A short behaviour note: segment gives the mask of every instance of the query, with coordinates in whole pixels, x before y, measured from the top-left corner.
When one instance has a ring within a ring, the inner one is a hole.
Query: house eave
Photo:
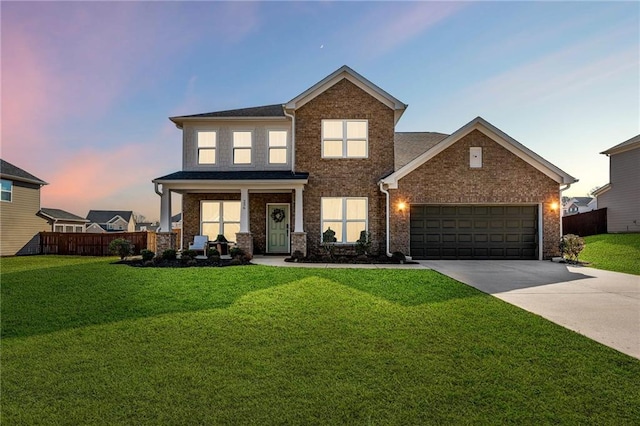
[[[31,179],[23,177],[2,173],[1,175],[0,173],[0,178],[8,180],[23,182],[27,183],[36,184],[41,186],[48,185],[48,183],[44,181],[41,180]]]
[[[182,129],[184,124],[188,122],[212,122],[231,121],[235,122],[268,121],[286,121],[289,119],[285,116],[263,116],[259,117],[169,117],[170,121],[171,121],[175,124],[177,128]]]
[[[163,185],[163,189],[168,189],[172,191],[182,193],[239,190],[245,188],[258,191],[271,190],[289,190],[306,185],[309,179],[285,179],[263,180],[241,179],[243,180],[223,180],[205,179],[199,180],[189,179],[177,180],[155,179],[152,183]]]
[[[427,162],[474,130],[478,130],[515,155],[535,168],[560,184],[571,184],[577,182],[577,179],[558,168],[480,117],[477,117],[440,142],[381,181],[392,189],[397,186],[397,181],[408,175],[420,166]]]

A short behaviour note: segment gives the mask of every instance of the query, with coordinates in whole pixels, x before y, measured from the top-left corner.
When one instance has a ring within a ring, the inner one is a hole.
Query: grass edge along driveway
[[[640,375],[640,362],[432,271],[282,268],[255,266],[226,268],[148,269],[111,265],[106,259],[37,257],[2,259],[2,420],[8,424],[249,424],[309,424],[552,423],[632,424],[640,418],[637,379]]]

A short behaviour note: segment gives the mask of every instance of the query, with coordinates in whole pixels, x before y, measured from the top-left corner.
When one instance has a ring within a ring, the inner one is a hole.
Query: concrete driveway
[[[573,266],[545,261],[420,261],[421,264],[492,295],[521,308],[541,316],[556,323],[624,353],[640,359],[640,276],[612,272],[585,267]]]

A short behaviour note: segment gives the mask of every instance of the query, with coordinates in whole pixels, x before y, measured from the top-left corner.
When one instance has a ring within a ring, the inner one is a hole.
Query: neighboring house
[[[607,229],[609,233],[628,232],[640,232],[640,135],[636,136],[600,153],[607,155],[610,160],[610,176],[609,183],[593,192],[598,209],[607,208]]]
[[[182,227],[182,213],[179,213],[171,217],[171,228],[174,229],[181,229]]]
[[[86,228],[86,232],[93,232],[97,233],[108,232],[134,232],[136,229],[136,224],[133,211],[98,210],[90,210],[86,218],[89,222]]]
[[[588,197],[573,197],[566,203],[565,208],[564,215],[566,216],[591,211],[596,209],[594,200],[596,198]]]
[[[341,251],[352,251],[363,230],[370,234],[373,250],[388,254],[398,251],[417,259],[539,259],[557,256],[560,233],[560,185],[569,186],[575,179],[478,116],[450,135],[429,132],[397,133],[395,127],[407,106],[345,65],[287,103],[169,118],[183,132],[183,170],[153,180],[156,192],[161,196],[161,231],[171,231],[171,192],[182,193],[182,242],[185,246],[201,233],[214,240],[219,233],[251,253],[322,253],[323,236],[334,232],[333,243]]]
[[[135,230],[138,231],[144,231],[153,232],[157,231],[158,227],[159,227],[159,223],[155,222],[137,222],[136,225]]]
[[[0,256],[7,256],[19,254],[37,254],[39,250],[39,232],[47,230],[47,222],[37,215],[40,210],[40,188],[47,183],[24,170],[6,161],[0,159]]]
[[[54,232],[79,233],[85,232],[85,226],[88,221],[87,219],[81,217],[60,209],[46,208],[42,207],[38,214],[47,221],[50,227],[48,230]]]

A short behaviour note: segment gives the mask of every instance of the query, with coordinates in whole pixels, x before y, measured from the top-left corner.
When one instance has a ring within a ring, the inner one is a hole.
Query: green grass
[[[1,259],[2,363],[1,424],[479,424],[509,423],[634,424],[640,419],[640,397],[637,386],[640,362],[432,271],[282,268],[248,266],[227,268],[151,269],[108,264],[112,259],[47,257]]]
[[[631,274],[640,275],[640,233],[636,234],[604,234],[585,237],[585,249],[580,253],[579,259],[590,263],[590,266],[601,269]]]

